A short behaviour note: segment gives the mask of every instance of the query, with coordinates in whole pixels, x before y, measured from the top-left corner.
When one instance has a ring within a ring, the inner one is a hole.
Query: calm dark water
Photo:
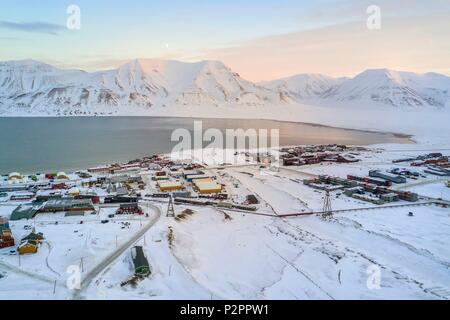
[[[195,119],[181,118],[127,117],[91,117],[87,118],[0,118],[0,173],[6,174],[15,170],[26,174],[47,171],[72,171],[102,164],[129,160],[156,153],[166,153],[171,151],[176,142],[171,142],[171,133],[178,128],[185,128],[192,132]],[[280,132],[280,145],[343,143],[344,144],[363,145],[379,143],[409,143],[408,138],[388,134],[326,127],[307,124],[261,120],[209,119],[202,119],[204,131],[209,128],[217,128],[223,131],[227,129],[269,129],[278,128]]]

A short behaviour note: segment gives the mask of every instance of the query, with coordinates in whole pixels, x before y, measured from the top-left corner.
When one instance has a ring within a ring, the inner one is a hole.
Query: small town
[[[216,165],[195,161],[191,159],[175,160],[169,155],[154,155],[126,162],[94,167],[70,173],[61,172],[26,175],[16,172],[3,175],[0,187],[0,265],[6,266],[19,277],[30,277],[53,283],[49,288],[56,295],[79,294],[95,285],[94,279],[107,276],[108,271],[121,257],[129,255],[133,268],[114,281],[119,288],[135,288],[143,280],[152,277],[153,261],[147,258],[146,249],[148,232],[152,226],[164,220],[166,249],[176,252],[177,225],[184,224],[201,212],[205,215],[215,212],[223,215],[225,221],[231,221],[235,215],[278,220],[318,217],[324,224],[335,216],[345,216],[352,213],[374,215],[379,212],[402,209],[411,219],[422,212],[445,210],[450,204],[450,164],[448,156],[441,153],[402,152],[407,156],[403,157],[384,149],[341,145],[309,145],[280,148],[278,162],[271,153],[234,152],[242,163]],[[57,288],[63,285],[67,276],[66,271],[71,266],[77,266],[82,274],[80,287],[73,293]],[[211,154],[207,154],[207,159],[216,164]]]

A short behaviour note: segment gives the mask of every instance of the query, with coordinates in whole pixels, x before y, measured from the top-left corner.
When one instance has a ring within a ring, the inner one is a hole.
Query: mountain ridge
[[[114,69],[90,72],[74,69],[63,69],[31,59],[0,62],[0,110],[8,109],[11,114],[15,109],[31,113],[40,112],[59,113],[60,110],[70,110],[81,113],[85,113],[98,106],[108,110],[119,106],[149,108],[175,105],[186,106],[212,106],[219,107],[231,105],[240,107],[275,106],[300,103],[317,104],[351,103],[356,102],[362,104],[374,103],[394,107],[421,108],[445,108],[450,102],[450,77],[432,72],[422,74],[386,69],[368,69],[351,78],[336,78],[320,74],[299,74],[280,79],[256,83],[244,79],[222,62],[215,60],[205,60],[197,62],[182,62],[174,60],[146,59],[138,59],[132,60]]]

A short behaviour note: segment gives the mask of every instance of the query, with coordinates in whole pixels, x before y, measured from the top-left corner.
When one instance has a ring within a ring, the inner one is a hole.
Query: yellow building
[[[184,188],[183,184],[179,181],[158,181],[158,185],[161,191],[172,191],[184,189]]]
[[[220,193],[222,190],[222,186],[219,184],[213,181],[203,181],[199,180],[201,181],[195,181],[194,183],[198,190],[201,194],[214,193]]]
[[[27,254],[32,254],[37,253],[38,249],[38,241],[28,240],[23,240],[17,249],[20,255]]]
[[[72,196],[76,196],[80,195],[80,190],[78,188],[74,187],[72,188],[69,190],[68,189],[68,193],[67,191],[68,195]]]
[[[58,172],[56,176],[56,179],[61,180],[69,180],[69,176],[64,172]]]
[[[17,172],[13,172],[8,175],[8,181],[11,183],[19,183],[23,182],[24,177],[19,173]]]

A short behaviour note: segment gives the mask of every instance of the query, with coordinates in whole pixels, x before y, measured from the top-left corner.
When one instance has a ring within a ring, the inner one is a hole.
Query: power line
[[[322,216],[324,217],[328,217],[332,215],[332,209],[330,195],[329,191],[327,190],[325,195],[323,207],[323,211]]]
[[[174,209],[173,200],[172,196],[170,196],[168,206],[166,217],[175,217],[175,213]]]
[[[381,151],[384,153],[395,152],[427,152],[444,151],[450,151],[450,149],[405,149],[403,150],[399,149],[397,150],[393,149],[395,150],[385,150]]]

